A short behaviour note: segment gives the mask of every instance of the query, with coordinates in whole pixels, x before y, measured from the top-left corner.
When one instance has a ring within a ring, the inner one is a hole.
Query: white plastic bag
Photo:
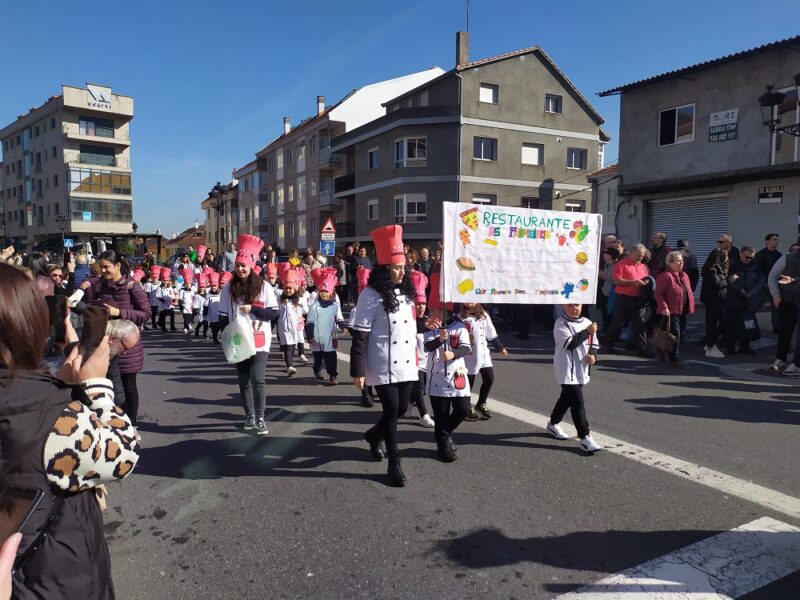
[[[256,351],[254,343],[253,330],[250,319],[245,315],[238,313],[236,317],[224,330],[220,337],[220,342],[226,358],[229,363],[239,363],[255,355]]]

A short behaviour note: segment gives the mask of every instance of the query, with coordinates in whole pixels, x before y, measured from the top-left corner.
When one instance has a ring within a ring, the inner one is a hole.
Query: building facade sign
[[[112,97],[111,88],[87,84],[87,90],[88,106],[99,109],[107,110],[111,110],[112,106]]]
[[[737,139],[738,112],[738,108],[719,112],[712,113],[709,118],[709,131],[708,142],[719,142],[733,140]]]
[[[770,186],[759,186],[758,191],[758,203],[761,204],[782,203],[784,189],[784,185],[774,185]]]

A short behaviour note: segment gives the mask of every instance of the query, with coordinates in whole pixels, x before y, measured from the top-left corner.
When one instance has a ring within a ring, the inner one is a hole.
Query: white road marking
[[[800,499],[702,466],[697,464],[654,451],[599,432],[593,429],[592,434],[595,440],[605,448],[604,452],[615,454],[694,482],[800,520]],[[544,415],[494,399],[488,398],[492,411],[545,430],[550,415]],[[562,421],[562,427],[571,435],[576,436],[574,428]],[[345,362],[350,363],[348,354],[337,352],[339,359]],[[477,395],[473,393],[473,400],[477,400]]]
[[[567,594],[558,596],[557,600],[733,600],[767,585],[800,569],[800,529],[770,518],[762,518],[745,525],[714,536],[606,578]]]

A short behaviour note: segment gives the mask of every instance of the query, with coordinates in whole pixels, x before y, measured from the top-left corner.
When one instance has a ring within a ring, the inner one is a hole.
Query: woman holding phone
[[[0,457],[4,465],[1,485],[39,490],[43,494],[38,510],[32,513],[22,528],[22,540],[17,555],[13,583],[15,596],[45,598],[51,600],[94,599],[103,600],[114,597],[109,554],[103,531],[102,515],[95,493],[97,486],[125,477],[132,471],[138,459],[138,447],[130,420],[114,403],[113,387],[106,377],[109,359],[108,338],[104,338],[97,349],[84,361],[74,343],[56,379],[41,369],[43,350],[49,330],[48,308],[36,284],[21,271],[9,265],[0,264],[0,439]],[[67,342],[76,342],[77,336],[66,318]]]

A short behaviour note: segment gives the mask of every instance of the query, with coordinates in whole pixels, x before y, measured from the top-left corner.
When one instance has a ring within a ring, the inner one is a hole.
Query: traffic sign
[[[321,240],[328,241],[335,241],[335,233],[327,233],[323,232],[322,234],[321,232]]]
[[[74,246],[74,240],[70,238],[64,238],[63,243],[64,248],[73,248]]]
[[[335,253],[335,240],[322,240],[320,243],[320,251],[322,255],[329,256],[333,256]]]
[[[321,233],[325,234],[326,233],[331,233],[335,234],[336,230],[334,225],[332,219],[329,217],[324,225],[321,230]]]

